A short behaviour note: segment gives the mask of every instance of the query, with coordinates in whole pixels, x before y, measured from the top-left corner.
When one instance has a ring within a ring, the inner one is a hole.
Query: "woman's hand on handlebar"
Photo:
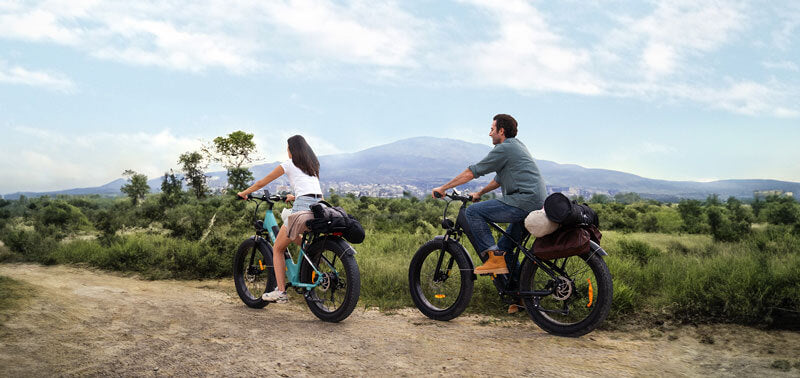
[[[285,197],[285,202],[292,202],[294,201],[296,197],[295,196],[291,194],[287,194]]]
[[[238,199],[245,200],[247,200],[249,196],[249,194],[244,194],[244,192],[238,192],[237,195]]]

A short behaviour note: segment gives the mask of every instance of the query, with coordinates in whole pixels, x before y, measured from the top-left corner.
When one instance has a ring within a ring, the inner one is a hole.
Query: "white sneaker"
[[[276,287],[273,291],[263,294],[262,297],[263,300],[269,302],[273,302],[281,304],[288,302],[288,297],[285,291],[281,291]]]

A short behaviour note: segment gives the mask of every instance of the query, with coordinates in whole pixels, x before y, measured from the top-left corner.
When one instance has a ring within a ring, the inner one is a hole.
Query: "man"
[[[493,119],[489,135],[492,139],[494,147],[485,158],[476,164],[469,166],[466,170],[444,185],[433,189],[433,195],[443,195],[446,190],[468,182],[491,172],[496,172],[495,176],[489,184],[478,192],[472,194],[473,201],[479,201],[482,195],[495,189],[502,188],[502,198],[473,204],[466,209],[467,223],[473,234],[475,250],[483,256],[489,256],[483,265],[475,268],[474,274],[508,274],[508,264],[515,268],[518,262],[505,260],[511,258],[510,253],[515,244],[502,235],[496,245],[488,222],[509,223],[506,232],[518,241],[522,235],[525,217],[532,211],[542,208],[546,193],[545,183],[530,153],[523,143],[515,138],[517,134],[517,121],[508,114],[498,114]]]

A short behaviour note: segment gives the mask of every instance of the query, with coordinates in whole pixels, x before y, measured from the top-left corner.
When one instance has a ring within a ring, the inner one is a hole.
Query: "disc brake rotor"
[[[553,295],[552,293],[553,298],[560,301],[564,301],[570,298],[574,290],[574,286],[572,281],[560,275],[555,282],[555,289]]]
[[[326,291],[330,288],[331,280],[330,273],[323,273],[322,276],[322,281],[318,287],[319,287],[321,291],[325,292]]]

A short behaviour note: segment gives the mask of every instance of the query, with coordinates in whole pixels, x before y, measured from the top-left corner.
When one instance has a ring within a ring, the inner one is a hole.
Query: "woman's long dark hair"
[[[292,156],[292,161],[294,165],[309,176],[314,176],[319,178],[319,172],[320,164],[315,154],[302,135],[296,135],[288,138],[288,147],[289,151]]]

